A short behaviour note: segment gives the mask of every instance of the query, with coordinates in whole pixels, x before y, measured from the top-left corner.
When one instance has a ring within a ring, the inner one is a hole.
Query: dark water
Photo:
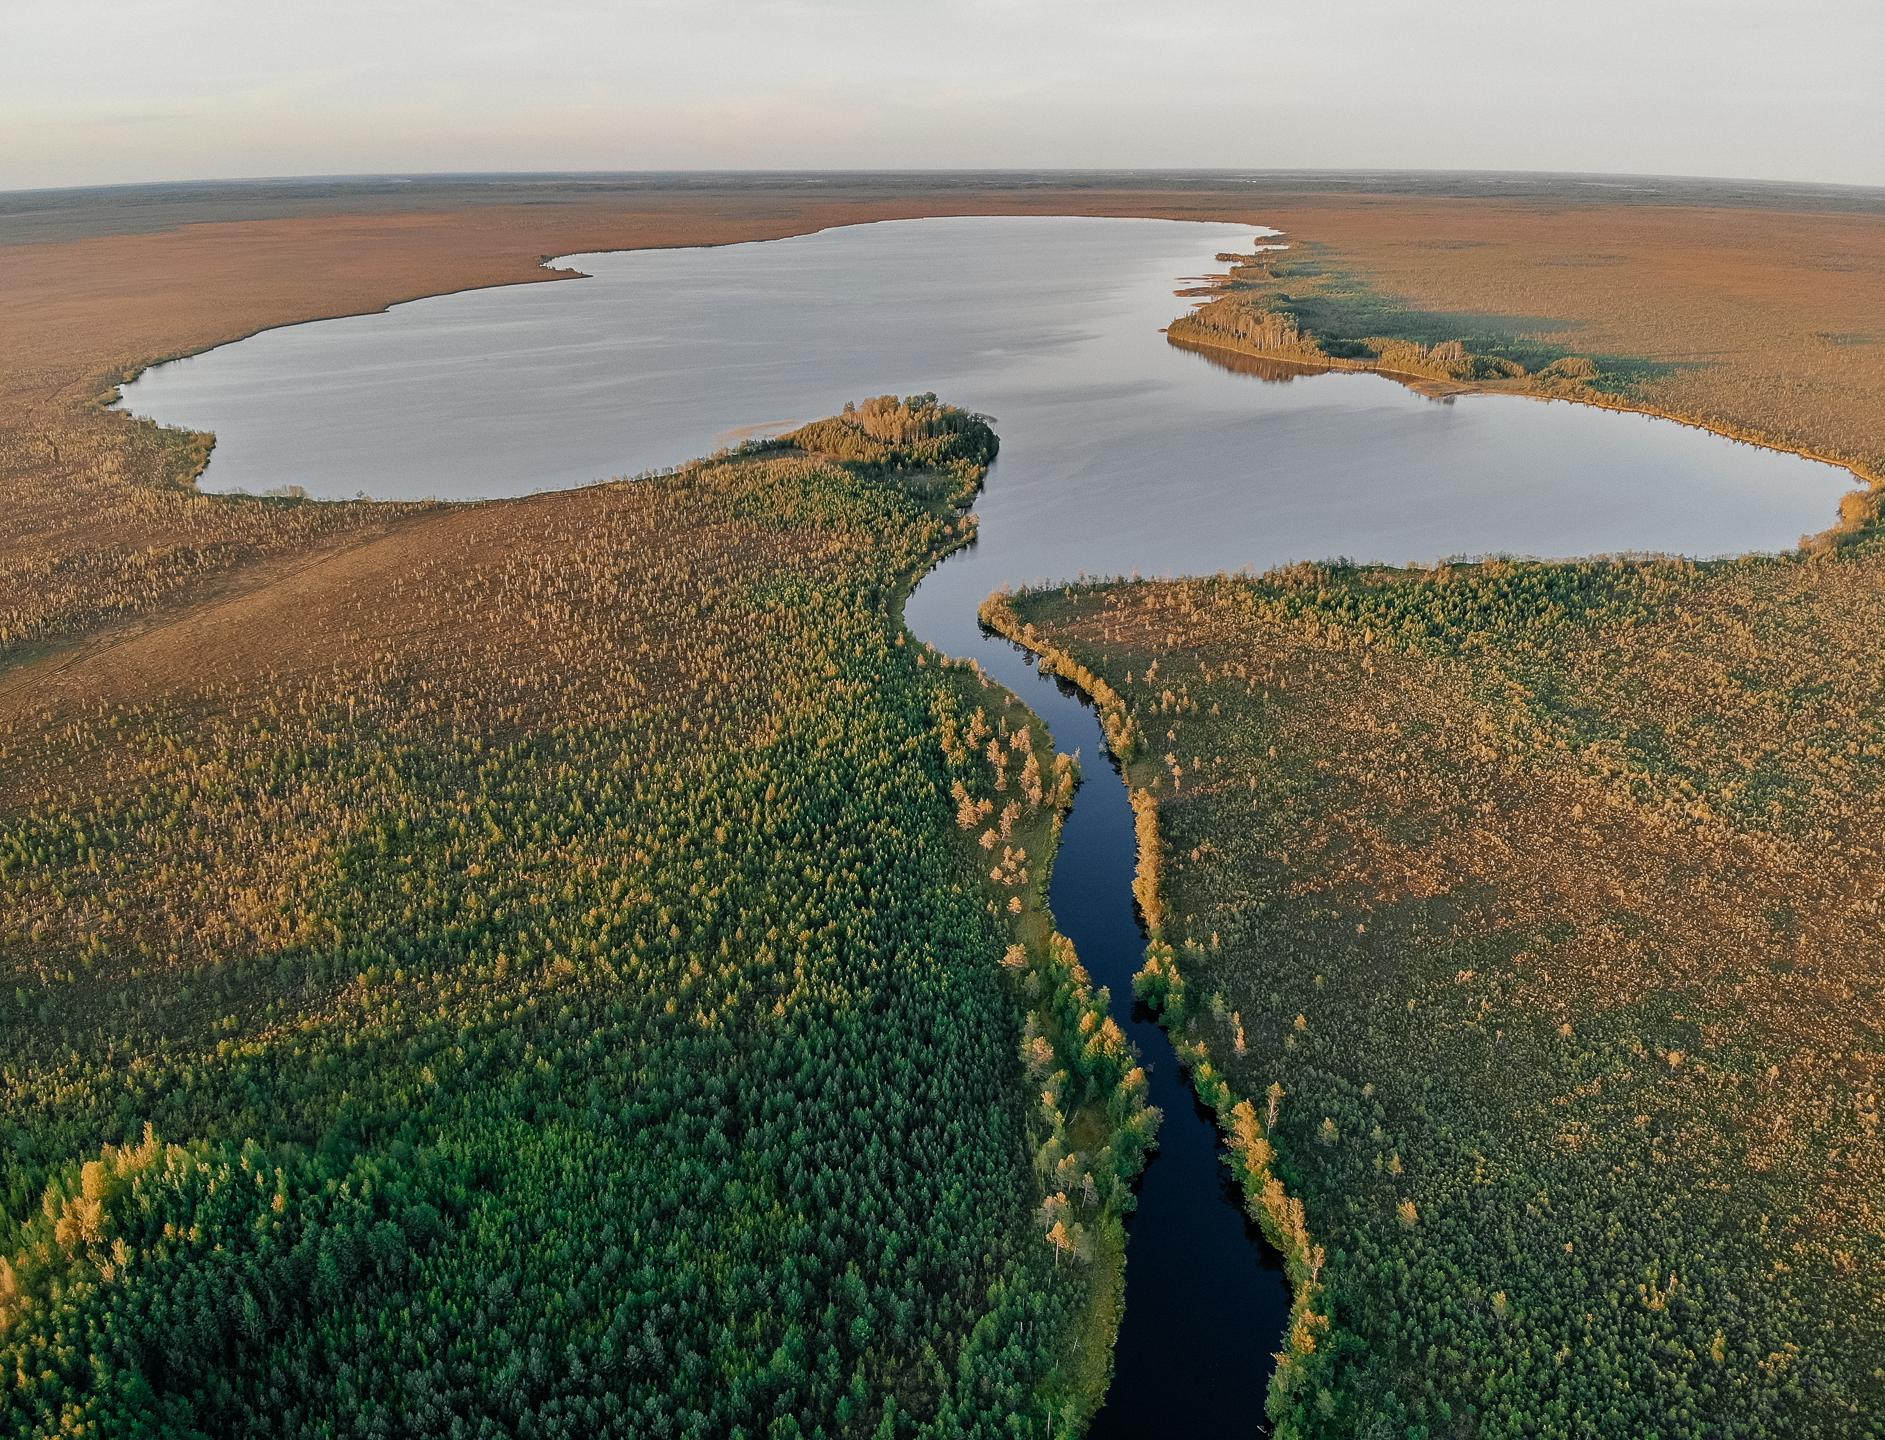
[[[1065,827],[1049,891],[1054,917],[1097,982],[1111,988],[1113,1012],[1142,1057],[1150,1076],[1150,1098],[1164,1114],[1157,1153],[1140,1182],[1138,1211],[1131,1221],[1125,1300],[1110,1397],[1088,1432],[1092,1437],[1252,1434],[1263,1414],[1263,1394],[1285,1326],[1291,1296],[1275,1255],[1247,1223],[1221,1160],[1214,1120],[1194,1101],[1168,1038],[1147,1011],[1132,1004],[1131,977],[1143,958],[1144,941],[1130,895],[1136,859],[1134,820],[1125,787],[1109,764],[1097,716],[1067,686],[1039,675],[1022,652],[979,629],[974,617],[990,566],[986,556],[970,551],[946,561],[913,596],[905,613],[913,632],[951,654],[972,655],[1047,721],[1060,749],[1080,752],[1085,778]]]
[[[1250,247],[1250,230],[1156,221],[967,219],[902,222],[727,248],[574,257],[593,280],[443,297],[371,316],[281,330],[151,372],[126,391],[134,411],[218,433],[207,486],[259,490],[298,484],[314,495],[489,496],[571,485],[684,460],[757,427],[820,416],[863,394],[928,390],[995,416],[1003,447],[980,504],[980,541],[926,578],[906,608],[911,630],[944,652],[976,658],[1048,720],[1060,749],[1081,751],[1087,767],[1052,880],[1052,909],[1146,1061],[1165,1121],[1133,1223],[1115,1382],[1095,1436],[1251,1433],[1283,1327],[1288,1290],[1227,1191],[1212,1122],[1195,1107],[1161,1030],[1130,1012],[1130,979],[1144,948],[1132,909],[1133,823],[1123,787],[1107,768],[1094,715],[976,623],[979,602],[999,586],[1092,573],[1189,573],[1339,556],[1396,562],[1496,551],[1558,556],[1633,549],[1716,554],[1785,547],[1832,522],[1845,472],[1642,417],[1500,396],[1433,402],[1376,376],[1240,373],[1168,346],[1158,329],[1182,308],[1173,286],[1212,269],[1216,251]]]

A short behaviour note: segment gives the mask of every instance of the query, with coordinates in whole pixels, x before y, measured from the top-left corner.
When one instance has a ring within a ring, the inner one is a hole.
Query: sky
[[[1885,0],[909,0],[318,0],[109,0],[89,5],[0,0],[0,188],[250,176],[506,170],[1171,167],[1511,169],[1694,175],[1885,185]]]

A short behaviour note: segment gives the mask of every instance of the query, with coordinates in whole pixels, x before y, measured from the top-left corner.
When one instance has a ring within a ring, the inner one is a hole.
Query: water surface
[[[594,278],[440,296],[377,314],[289,327],[146,372],[124,392],[134,412],[216,432],[206,488],[301,488],[319,497],[487,497],[569,486],[683,461],[767,423],[817,417],[865,394],[928,390],[996,417],[1005,456],[982,504],[985,547],[1001,546],[1028,577],[1098,571],[1193,571],[1335,556],[1396,561],[1495,551],[1560,556],[1641,549],[1712,555],[1781,548],[1831,523],[1845,472],[1646,417],[1500,395],[1433,401],[1377,376],[1337,373],[1266,384],[1167,345],[1157,331],[1187,304],[1171,295],[1178,280],[1214,271],[1217,250],[1252,248],[1251,229],[1167,221],[981,217],[883,223],[738,246],[575,256],[559,261]]]
[[[1382,378],[1352,373],[1264,380],[1166,345],[1159,328],[1183,308],[1173,288],[1211,269],[1217,251],[1251,248],[1251,230],[1163,221],[979,218],[888,223],[746,246],[572,257],[591,280],[445,296],[369,316],[283,329],[149,372],[125,392],[132,410],[218,434],[206,486],[261,491],[293,484],[315,495],[486,497],[568,486],[682,461],[760,429],[826,414],[867,393],[928,391],[995,416],[1003,447],[982,499],[980,540],[926,578],[906,607],[911,630],[946,653],[976,658],[1048,720],[1060,749],[1081,751],[1087,767],[1051,883],[1052,909],[1144,1057],[1165,1122],[1131,1227],[1126,1303],[1112,1393],[1094,1435],[1251,1433],[1286,1317],[1288,1289],[1228,1191],[1212,1122],[1194,1106],[1164,1034],[1129,1002],[1144,943],[1132,910],[1133,822],[1123,786],[1107,769],[1095,716],[975,622],[980,600],[1002,585],[1096,573],[1211,571],[1333,556],[1397,562],[1494,551],[1560,556],[1639,549],[1710,555],[1785,547],[1832,522],[1845,472],[1644,417],[1498,395],[1434,402]]]

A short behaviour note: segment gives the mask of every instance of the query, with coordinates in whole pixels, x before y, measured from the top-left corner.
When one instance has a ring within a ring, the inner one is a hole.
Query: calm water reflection
[[[1167,345],[1158,330],[1184,305],[1171,292],[1221,250],[1249,248],[1250,230],[1159,221],[964,219],[891,223],[727,248],[574,257],[593,280],[447,296],[376,315],[280,330],[151,372],[126,391],[134,411],[218,433],[207,486],[259,490],[297,484],[316,495],[487,497],[571,485],[681,461],[767,425],[824,415],[863,394],[928,390],[996,417],[1003,449],[980,504],[981,540],[927,578],[907,607],[912,630],[947,653],[975,657],[1048,719],[1060,748],[1082,751],[1088,768],[1052,881],[1053,910],[1148,1062],[1165,1123],[1132,1226],[1127,1298],[1112,1396],[1094,1431],[1105,1436],[1250,1433],[1289,1303],[1285,1286],[1226,1191],[1213,1126],[1193,1105],[1163,1033],[1130,1010],[1130,980],[1144,945],[1131,909],[1132,821],[1123,786],[1106,770],[1094,716],[975,623],[978,602],[999,585],[1098,573],[1209,571],[1340,555],[1397,562],[1495,550],[1558,556],[1622,550],[1671,550],[1700,555],[1780,548],[1832,522],[1845,472],[1641,417],[1502,396],[1430,401],[1380,377],[1218,364]]]
[[[213,489],[301,485],[314,495],[483,497],[571,485],[685,460],[758,424],[819,416],[862,394],[927,389],[997,417],[1006,458],[982,506],[988,543],[1020,542],[1030,574],[1216,569],[1340,555],[1392,561],[1491,551],[1563,555],[1634,549],[1716,554],[1783,547],[1831,522],[1844,472],[1646,418],[1502,396],[1435,402],[1373,375],[1336,374],[1262,385],[1165,344],[1157,330],[1185,305],[1171,293],[1180,278],[1211,271],[1217,250],[1250,248],[1251,230],[1163,221],[974,218],[884,223],[753,245],[571,257],[593,279],[450,295],[364,316],[278,330],[146,373],[125,394],[135,412],[215,431],[220,442],[204,482]]]

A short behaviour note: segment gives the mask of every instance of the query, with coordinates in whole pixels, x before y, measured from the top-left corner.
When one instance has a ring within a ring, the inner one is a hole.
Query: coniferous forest
[[[1278,1436],[1878,1436],[1885,1421],[1885,1311],[1879,1207],[1885,1184],[1877,1087],[1881,676],[1874,646],[1885,552],[1875,527],[1837,535],[1819,552],[1706,564],[1671,559],[1449,564],[1427,569],[1299,565],[1265,575],[1073,586],[995,597],[984,615],[1096,701],[1133,790],[1139,837],[1137,895],[1153,940],[1135,987],[1172,1033],[1200,1096],[1216,1112],[1249,1209],[1286,1257],[1297,1307],[1269,1401]]]
[[[1002,693],[908,641],[898,613],[906,585],[973,528],[965,509],[996,446],[984,421],[918,396],[871,402],[803,431],[630,483],[447,515],[444,537],[345,596],[297,665],[229,684],[209,674],[148,701],[97,699],[52,732],[18,720],[2,736],[10,802],[0,821],[0,951],[8,968],[0,1284],[0,1429],[9,1435],[878,1436],[1066,1434],[1103,1386],[1128,1189],[1156,1121],[1127,1048],[1065,944],[1045,930],[1037,892],[1075,776]],[[491,516],[509,537],[488,565]]]

